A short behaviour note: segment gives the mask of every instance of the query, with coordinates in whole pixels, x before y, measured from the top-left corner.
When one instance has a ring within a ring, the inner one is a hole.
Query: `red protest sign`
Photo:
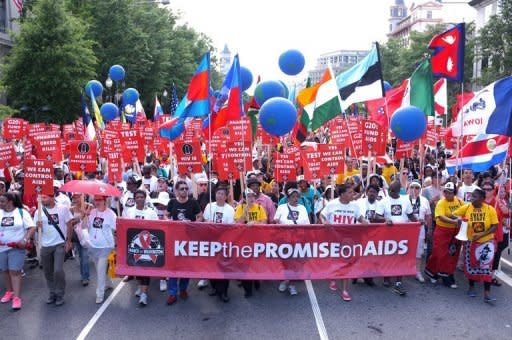
[[[144,145],[151,145],[153,140],[155,137],[155,130],[152,126],[144,125],[139,128],[139,132],[142,137],[142,138],[144,141]]]
[[[406,143],[399,139],[396,139],[396,150],[395,157],[398,159],[407,158],[405,157],[410,157],[411,154],[413,149],[413,144],[411,143]]]
[[[155,137],[153,140],[153,151],[155,151],[157,156],[159,156],[165,153],[165,154],[169,155],[170,153],[170,141],[167,139],[159,137]]]
[[[239,178],[241,172],[252,169],[251,145],[246,140],[245,142],[227,143],[226,145],[219,147],[214,157],[215,165],[219,175],[219,179],[224,180],[234,180]]]
[[[32,138],[36,151],[36,158],[41,159],[53,160],[54,162],[58,162],[62,161],[61,135],[60,131],[50,131],[34,134]]]
[[[183,133],[176,139],[176,142],[189,143],[196,141],[198,141],[202,136],[202,119],[196,119],[198,118],[189,121],[189,122],[185,123],[185,129]]]
[[[19,164],[19,160],[16,155],[13,144],[9,143],[0,143],[0,168],[4,168],[18,165]]]
[[[134,129],[130,130],[123,130],[119,131],[122,149],[123,160],[128,163],[132,162],[134,157],[140,162],[143,162],[145,154],[143,146],[143,141],[140,135],[138,130]]]
[[[54,194],[53,183],[53,161],[49,160],[35,159],[25,159],[24,164],[24,192],[32,193],[52,195]]]
[[[20,118],[6,118],[3,122],[3,137],[6,139],[21,139],[25,134],[25,124],[27,122]]]
[[[116,152],[122,153],[122,146],[121,139],[120,135],[118,131],[110,130],[104,130],[102,133],[100,153],[102,157],[106,157],[108,153]]]
[[[33,123],[35,124],[30,124],[25,127],[28,129],[27,133],[29,137],[32,137],[37,134],[40,133],[47,131],[45,123]]]
[[[278,143],[279,142],[279,138],[271,135],[266,132],[259,124],[257,127],[256,133],[256,137],[260,140],[262,145],[274,145]]]
[[[298,161],[296,153],[294,152],[283,153],[275,152],[273,157],[274,161],[274,172],[276,181],[280,183],[290,181],[295,181],[297,176],[297,163]]]
[[[340,116],[338,116],[333,119],[329,121],[328,126],[329,128],[330,142],[334,144],[339,144],[350,145],[350,136],[346,119]]]
[[[191,143],[175,143],[174,147],[177,163],[178,171],[180,174],[193,173],[198,173],[202,171],[201,146],[199,142],[193,142]]]
[[[32,152],[33,146],[30,140],[28,139],[26,139],[23,144],[24,153],[23,154],[23,158],[26,159],[31,159],[32,157]]]
[[[62,130],[63,139],[67,141],[74,140],[82,140],[83,138],[83,134],[81,134],[81,135],[77,133],[77,130],[73,124],[64,124]]]
[[[69,167],[71,171],[79,171],[92,172],[96,171],[97,160],[96,147],[96,143],[91,141],[69,141]]]
[[[228,122],[227,127],[228,131],[229,131],[226,137],[232,142],[236,142],[244,140],[247,141],[251,141],[252,139],[251,124],[249,118],[241,118],[241,119]],[[226,132],[224,130],[223,135],[226,135]]]
[[[381,125],[376,122],[368,120],[364,120],[362,123],[362,155],[367,154],[370,152],[374,155],[381,156],[385,154],[386,150],[386,141],[387,134],[384,130]]]
[[[314,180],[319,179],[324,176],[337,174],[343,171],[345,157],[344,152],[345,146],[338,144],[318,144],[316,150],[313,149],[305,150],[302,154],[305,178],[309,180]]]
[[[122,180],[122,166],[121,153],[119,152],[109,152],[107,155],[108,166],[107,170],[107,174],[110,181],[117,182],[121,182]]]

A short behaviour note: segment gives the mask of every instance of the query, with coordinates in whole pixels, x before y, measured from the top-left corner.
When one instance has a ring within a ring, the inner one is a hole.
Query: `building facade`
[[[228,47],[226,43],[223,49],[220,53],[219,61],[220,71],[225,76],[228,72],[232,61],[231,52]]]
[[[19,31],[19,26],[15,20],[20,17],[16,7],[11,0],[0,0],[0,63],[3,63],[4,58],[9,52],[13,46],[13,42],[10,36],[10,32],[15,32]],[[0,93],[0,104],[6,104],[6,97],[4,93]],[[0,71],[0,78],[1,76],[1,69]]]
[[[424,32],[428,26],[434,26],[440,24],[444,24],[464,22],[470,22],[474,20],[476,15],[475,11],[469,4],[469,0],[462,0],[444,1],[439,0],[435,1],[424,1],[416,3],[412,3],[405,17],[398,21],[398,9],[402,9],[406,6],[403,1],[396,1],[390,8],[390,24],[388,38],[398,38],[403,46],[410,46],[410,36],[411,32]]]
[[[337,50],[337,51],[326,53],[321,55],[317,60],[317,64],[314,70],[309,71],[309,77],[312,84],[319,82],[326,68],[331,65],[333,71],[335,75],[336,75],[358,63],[360,61],[369,53],[369,51],[353,50]]]

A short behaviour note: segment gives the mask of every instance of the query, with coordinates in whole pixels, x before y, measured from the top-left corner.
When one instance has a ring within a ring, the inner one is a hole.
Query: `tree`
[[[491,17],[489,21],[479,32],[478,45],[479,49],[478,57],[482,62],[482,72],[479,81],[480,85],[485,85],[512,74],[512,0],[500,0],[499,5],[501,10],[499,14]]]
[[[15,43],[10,55],[7,57],[2,82],[14,107],[25,105],[37,110],[44,106],[51,106],[51,111],[44,110],[38,112],[36,119],[40,121],[70,122],[80,115],[80,94],[86,81],[94,78],[97,59],[92,50],[93,42],[85,37],[87,27],[85,23],[71,15],[66,11],[63,0],[39,0],[34,5],[32,13],[23,20],[20,33],[13,37]],[[27,120],[33,120],[34,115],[21,112],[20,115]]]

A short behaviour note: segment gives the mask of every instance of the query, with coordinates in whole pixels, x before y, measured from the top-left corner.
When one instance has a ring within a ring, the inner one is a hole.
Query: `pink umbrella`
[[[109,184],[104,183],[95,181],[71,180],[62,186],[59,190],[62,192],[67,192],[80,193],[92,195],[103,196],[107,196],[120,197],[122,194],[117,188]]]

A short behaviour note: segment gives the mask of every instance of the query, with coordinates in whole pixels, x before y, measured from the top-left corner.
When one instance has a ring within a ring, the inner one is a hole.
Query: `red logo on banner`
[[[297,168],[298,158],[296,152],[291,152],[283,153],[275,152],[273,157],[274,161],[274,171],[277,182],[282,183],[282,182],[295,181],[297,176]]]
[[[314,180],[319,179],[324,176],[337,174],[342,172],[344,167],[344,146],[337,144],[318,144],[316,150],[307,150],[302,153],[305,179]]]
[[[53,160],[54,162],[58,162],[62,161],[62,156],[61,135],[60,131],[50,131],[34,134],[32,137],[33,142],[36,149],[36,158],[41,159]]]
[[[143,146],[144,144],[138,130],[134,129],[129,130],[122,130],[119,132],[122,146],[122,150],[123,160],[128,163],[131,163],[135,157],[139,162],[144,162],[144,158],[145,154]]]
[[[322,225],[254,225],[249,228],[245,225],[239,224],[222,225],[211,223],[140,220],[118,218],[117,223],[117,252],[116,274],[127,275],[161,277],[180,277],[222,279],[267,280],[344,279],[355,277],[382,277],[414,275],[416,271],[415,259],[420,223],[396,224],[391,228],[383,224],[369,225],[362,228],[352,225],[338,225],[326,228]],[[145,257],[134,258],[142,253]],[[152,259],[149,255],[156,255]]]
[[[174,143],[174,146],[177,163],[178,171],[180,174],[193,173],[198,173],[202,171],[201,146],[199,142],[193,142],[191,143]]]
[[[0,143],[0,168],[4,168],[18,165],[19,161],[16,155],[13,144],[9,143]]]
[[[362,123],[363,132],[362,147],[362,153],[365,154],[371,153],[373,155],[381,156],[385,154],[386,150],[387,138],[387,134],[382,127],[378,123],[368,120],[363,120]]]
[[[70,141],[69,144],[70,157],[69,162],[69,167],[71,171],[81,171],[92,172],[96,171],[97,158],[96,149],[96,142],[76,141]]]
[[[53,161],[37,159],[25,159],[24,164],[24,188],[25,192],[32,193],[52,195],[54,194],[53,183]]]
[[[19,118],[6,118],[3,122],[3,135],[5,139],[21,139],[25,134],[25,130],[24,130],[26,122],[23,119]]]

